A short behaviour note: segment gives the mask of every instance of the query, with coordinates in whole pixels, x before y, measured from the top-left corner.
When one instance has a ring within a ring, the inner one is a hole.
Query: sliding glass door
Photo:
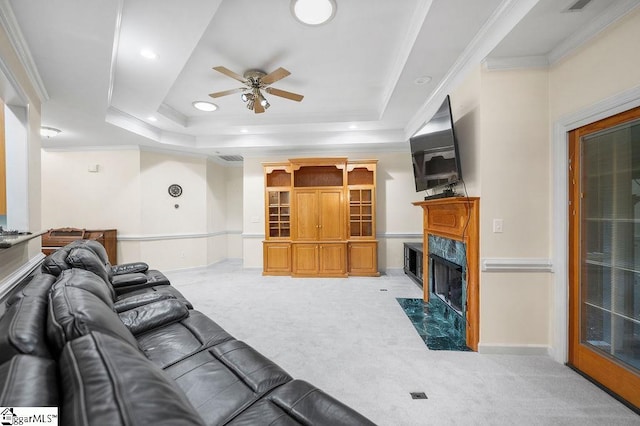
[[[570,363],[634,405],[640,406],[640,109],[635,109],[576,130],[570,133],[571,187],[570,229],[571,281],[570,296]]]

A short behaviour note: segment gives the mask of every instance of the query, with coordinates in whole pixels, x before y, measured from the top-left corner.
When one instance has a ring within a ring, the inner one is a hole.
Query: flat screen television
[[[455,135],[449,97],[448,94],[441,106],[435,114],[415,135],[410,138],[410,143],[416,192],[423,191],[445,186],[454,186],[462,177],[457,140]]]

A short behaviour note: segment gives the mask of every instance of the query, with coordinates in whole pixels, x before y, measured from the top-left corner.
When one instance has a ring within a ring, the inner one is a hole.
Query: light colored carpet
[[[421,298],[421,290],[407,277],[399,272],[378,278],[353,277],[346,279],[296,279],[289,277],[263,277],[258,269],[244,270],[239,261],[225,261],[207,268],[165,272],[173,284],[201,311],[218,323],[237,339],[245,341],[284,369],[295,378],[306,380],[355,409],[378,424],[391,426],[444,425],[640,425],[640,417],[573,371],[545,356],[483,355],[471,352],[430,351],[423,342],[395,298]],[[428,400],[412,400],[409,392],[425,392]]]

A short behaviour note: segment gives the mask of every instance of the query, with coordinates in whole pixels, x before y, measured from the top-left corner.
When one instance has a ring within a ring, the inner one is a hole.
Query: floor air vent
[[[425,393],[423,392],[411,392],[410,394],[413,400],[414,399],[428,399]]]
[[[231,162],[241,162],[243,161],[243,157],[239,155],[222,155],[218,157],[224,161]]]

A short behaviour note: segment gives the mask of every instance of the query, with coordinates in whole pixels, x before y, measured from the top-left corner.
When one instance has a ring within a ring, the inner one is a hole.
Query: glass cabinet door
[[[290,238],[290,191],[273,191],[268,191],[268,233],[269,238]]]
[[[373,210],[372,189],[349,189],[349,210],[350,232],[350,237],[373,237]]]

